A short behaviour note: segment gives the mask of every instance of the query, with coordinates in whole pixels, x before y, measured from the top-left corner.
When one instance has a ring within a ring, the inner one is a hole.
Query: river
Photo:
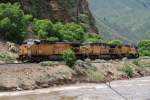
[[[114,81],[110,83],[111,87],[109,87],[108,83],[106,84],[87,84],[89,83],[71,85],[65,86],[55,87],[46,89],[42,89],[30,91],[14,92],[8,92],[0,93],[0,100],[150,100],[150,77],[145,77],[143,78],[139,78],[130,80]]]

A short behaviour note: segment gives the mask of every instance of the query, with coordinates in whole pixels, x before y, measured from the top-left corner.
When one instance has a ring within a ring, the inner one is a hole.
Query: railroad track
[[[29,64],[38,64],[36,63],[1,63],[0,66],[3,65],[16,65]]]

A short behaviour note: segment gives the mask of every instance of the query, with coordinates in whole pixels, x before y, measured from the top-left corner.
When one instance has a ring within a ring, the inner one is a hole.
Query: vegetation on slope
[[[91,34],[86,31],[81,25],[74,23],[65,23],[67,24],[60,22],[53,22],[47,19],[37,19],[32,17],[32,15],[25,15],[23,11],[22,9],[21,11],[20,5],[17,3],[13,4],[7,3],[1,3],[0,6],[0,19],[1,17],[0,24],[0,33],[2,37],[6,40],[10,40],[15,42],[19,42],[29,35],[27,34],[30,33],[31,33],[36,37],[40,39],[46,39],[50,41],[64,41],[75,42],[92,41],[96,41],[94,42],[100,41],[101,37],[95,34]]]
[[[19,2],[21,4],[21,8],[26,12],[24,13],[32,14],[35,18],[46,19],[44,18],[54,21],[61,21],[66,23],[69,22],[77,22],[81,25],[86,29],[89,31],[94,32],[98,32],[96,27],[95,25],[95,21],[89,9],[89,7],[87,1],[88,0],[1,0],[0,3],[12,3]],[[77,13],[78,11],[78,15]]]
[[[66,51],[65,51],[63,55],[63,58],[66,63],[69,67],[73,67],[77,59],[74,51],[70,49]]]
[[[50,41],[56,41],[73,42],[82,42],[86,41],[87,42],[98,42],[102,39],[99,35],[95,34],[88,33],[83,27],[78,24],[74,23],[66,23],[66,24],[59,22],[53,23],[52,21],[45,19],[42,20],[36,19],[33,22],[33,32],[34,30],[33,34],[37,36],[40,39],[46,39]]]
[[[142,41],[138,44],[139,52],[141,56],[150,56],[150,40],[144,40]]]
[[[115,39],[110,41],[109,40],[108,44],[118,45],[122,45],[123,43],[121,40]]]
[[[0,34],[3,38],[4,39],[11,40],[13,41],[18,40],[18,41],[23,39],[27,31],[27,27],[29,22],[30,19],[31,21],[32,17],[31,15],[25,15],[23,11],[20,9],[20,5],[18,3],[12,4],[8,3],[8,4],[1,3],[0,6],[0,20],[1,18],[0,23]]]
[[[13,4],[7,3],[1,3],[0,6],[0,19],[1,17],[0,24],[0,32],[1,38],[2,38],[6,40],[10,40],[15,42],[19,42],[21,41],[28,36],[28,33],[31,32],[34,37],[41,39],[45,39],[51,41],[56,41],[75,42],[101,42],[102,40],[102,39],[99,35],[92,33],[90,33],[86,30],[80,25],[76,23],[65,23],[53,21],[53,22],[47,19],[41,19],[33,18],[32,15],[25,15],[23,11],[18,3]],[[147,41],[143,41],[139,43],[139,50],[140,54],[146,56],[150,56],[149,41],[149,40]],[[119,40],[113,40],[108,43],[112,44],[121,44],[123,43]]]
[[[8,52],[3,52],[5,53],[0,53],[0,63],[14,63],[16,60],[17,56],[14,54],[12,54]]]
[[[89,2],[91,6],[91,10],[92,10],[97,22],[97,27],[98,27],[100,32],[108,39],[116,39],[114,38],[123,39],[126,43],[126,41],[130,42],[135,43],[139,42],[139,40],[148,39],[150,39],[150,28],[149,30],[150,24],[150,12],[149,14],[150,6],[150,1],[148,0],[89,0]]]

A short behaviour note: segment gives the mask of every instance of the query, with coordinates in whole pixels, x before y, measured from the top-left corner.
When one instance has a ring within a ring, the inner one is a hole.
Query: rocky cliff
[[[34,15],[34,17],[41,18],[46,18],[54,21],[57,20],[65,22],[75,22],[79,23],[84,26],[84,27],[90,31],[95,32],[97,32],[97,28],[95,26],[95,21],[89,9],[88,3],[87,0],[20,0],[18,1],[22,3],[21,4],[26,13],[30,13]]]
[[[1,0],[0,3],[5,3],[10,2],[12,3],[16,2],[20,2],[22,6],[22,7],[26,13],[30,13],[31,14],[35,17],[40,18],[46,18],[55,21],[72,22],[76,22],[82,25],[87,29],[90,31],[98,33],[97,29],[95,25],[95,21],[89,9],[88,3],[87,0]]]

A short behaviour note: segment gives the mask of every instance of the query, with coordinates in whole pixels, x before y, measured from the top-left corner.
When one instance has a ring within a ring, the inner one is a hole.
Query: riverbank
[[[108,61],[102,60],[96,60],[92,61],[88,59],[84,61],[78,60],[73,68],[71,68],[66,65],[62,62],[43,62],[39,64],[28,64],[4,65],[0,65],[0,91],[13,91],[32,90],[37,89],[46,88],[54,86],[69,84],[74,83],[80,83],[84,82],[91,83],[98,83],[109,82],[113,80],[129,79],[130,78],[141,77],[150,75],[150,58],[146,57],[145,58],[141,58],[132,60],[125,59],[121,60],[112,60]]]
[[[107,84],[83,83],[61,86],[54,87],[43,89],[29,90],[25,91],[7,92],[1,92],[0,95],[0,100],[40,100],[82,100],[86,99],[91,100],[111,100],[109,99],[116,100],[126,100],[124,99],[131,100],[131,99],[138,100],[148,100],[150,97],[149,93],[150,87],[149,88],[150,82],[150,78],[149,76],[147,77],[137,78],[129,80],[125,80],[113,81],[109,84],[111,85],[109,87],[107,82]]]

